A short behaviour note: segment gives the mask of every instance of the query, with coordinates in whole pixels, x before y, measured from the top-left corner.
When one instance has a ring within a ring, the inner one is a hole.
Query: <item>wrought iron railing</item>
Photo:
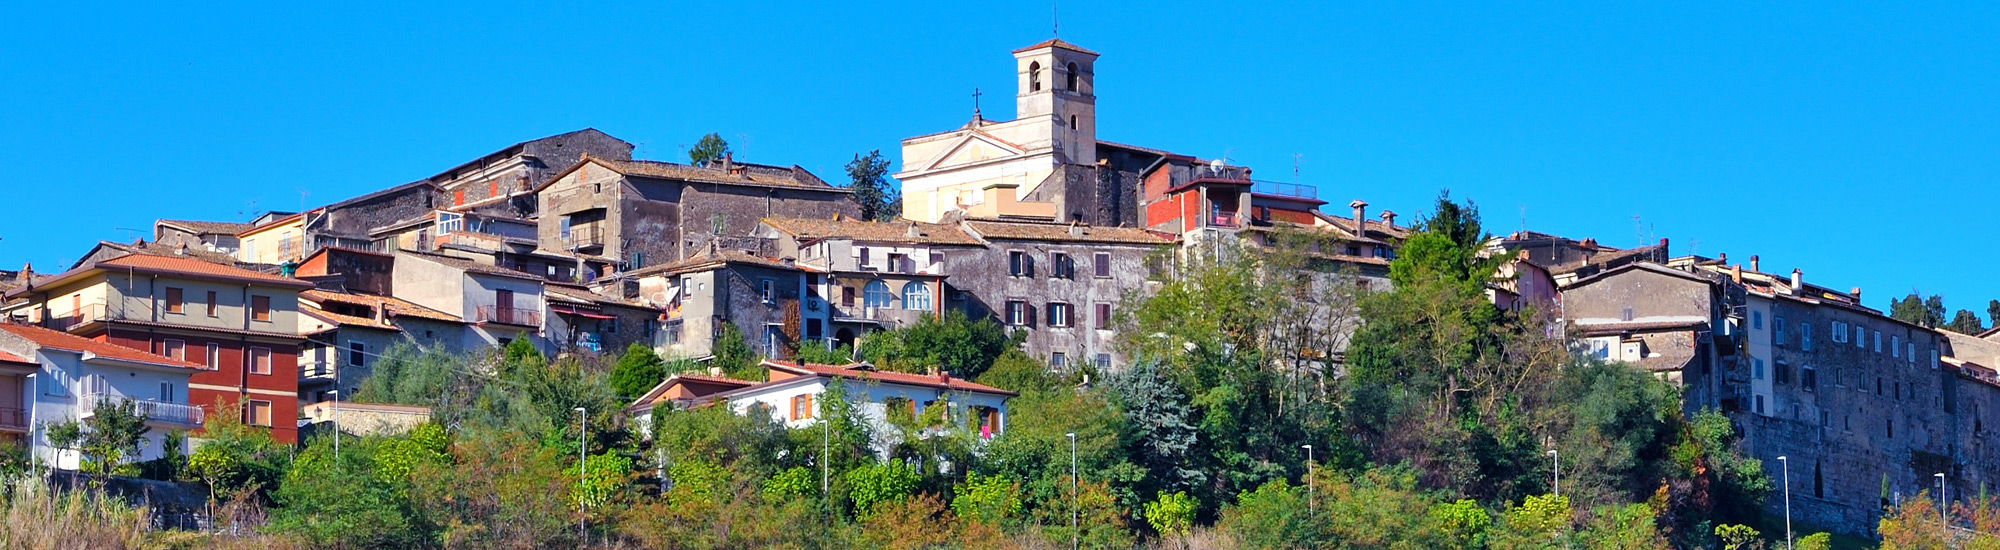
[[[541,312],[536,309],[484,305],[476,307],[476,322],[485,323],[494,323],[525,326],[541,326]]]
[[[29,413],[26,409],[20,408],[0,407],[0,429],[21,430],[27,430],[30,425],[30,420]]]
[[[1316,186],[1301,184],[1259,180],[1253,180],[1252,192],[1264,194],[1297,197],[1312,199],[1317,199],[1317,190]]]
[[[604,244],[604,232],[602,226],[592,225],[585,226],[572,226],[564,243],[569,247],[580,247],[595,246]]]
[[[198,406],[110,394],[98,393],[80,395],[79,404],[83,417],[87,418],[93,415],[97,405],[102,402],[120,403],[127,402],[134,404],[135,413],[153,422],[189,426],[202,426],[204,419],[204,411]]]
[[[51,317],[48,323],[48,327],[55,330],[67,330],[80,325],[92,322],[102,321],[113,318],[106,304],[100,303],[85,304],[73,311],[64,314]]]

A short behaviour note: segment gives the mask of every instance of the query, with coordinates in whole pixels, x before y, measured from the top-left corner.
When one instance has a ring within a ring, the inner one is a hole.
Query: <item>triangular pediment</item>
[[[954,166],[974,164],[1000,159],[1020,156],[1024,153],[1022,149],[992,136],[977,131],[973,131],[966,134],[944,152],[925,164],[923,170],[928,171],[949,168]]]

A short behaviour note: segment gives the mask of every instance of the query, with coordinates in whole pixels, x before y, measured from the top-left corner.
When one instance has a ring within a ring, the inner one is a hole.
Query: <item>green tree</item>
[[[1901,299],[1892,298],[1891,317],[1905,322],[1933,328],[1941,326],[1946,322],[1945,314],[1946,310],[1939,295],[1932,295],[1928,299],[1921,297],[1917,292],[1913,292]]]
[[[1149,525],[1158,533],[1165,535],[1185,534],[1189,532],[1193,522],[1196,510],[1196,501],[1185,492],[1167,493],[1163,491],[1158,493],[1155,500],[1146,504],[1143,513]]]
[[[1822,532],[1805,536],[1798,539],[1795,546],[1796,550],[1832,550],[1831,534]]]
[[[865,155],[856,154],[853,160],[845,166],[850,179],[849,188],[852,192],[851,199],[859,205],[861,220],[886,221],[898,218],[901,213],[901,200],[898,192],[892,185],[888,177],[890,162],[877,150],[872,150]]]
[[[729,377],[743,380],[760,381],[765,378],[765,373],[760,369],[757,355],[742,331],[732,323],[725,322],[722,331],[713,344],[711,366],[719,368]]]
[[[861,354],[880,367],[892,370],[922,373],[934,367],[962,378],[975,379],[988,369],[1003,352],[1019,345],[991,318],[971,319],[962,311],[951,308],[942,317],[926,314],[910,326],[868,334],[861,346]]]
[[[1734,524],[1718,525],[1713,533],[1721,540],[1723,550],[1748,550],[1761,547],[1760,532],[1746,525]]]
[[[78,450],[80,457],[80,469],[102,475],[110,475],[119,471],[126,459],[136,457],[143,438],[151,429],[145,425],[146,418],[137,413],[135,404],[131,400],[115,399],[101,399],[92,407],[92,416],[80,422],[72,420],[53,424],[46,428],[51,444],[58,448]]]
[[[729,143],[717,133],[710,133],[703,136],[687,151],[691,164],[698,165],[705,165],[710,162],[722,159],[731,152]]]
[[[857,515],[863,517],[869,515],[878,504],[899,501],[914,494],[920,477],[915,468],[905,464],[899,458],[887,462],[863,466],[846,472],[844,476],[851,489],[850,497]]]
[[[196,448],[189,458],[189,473],[207,483],[215,497],[225,499],[247,492],[269,496],[291,469],[291,449],[273,439],[268,430],[244,424],[241,420],[241,408],[228,405],[219,397],[212,409],[217,412],[206,417],[205,428],[206,442]]]
[[[621,356],[613,366],[609,382],[621,401],[630,403],[660,383],[667,375],[665,362],[649,347],[634,342]]]
[[[1985,328],[1977,315],[1970,311],[1961,309],[1956,312],[1951,321],[1942,327],[1947,330],[1968,335],[1977,335],[1984,332]]]
[[[367,439],[345,445],[335,454],[330,436],[312,440],[293,463],[273,497],[276,504],[271,516],[270,528],[276,532],[300,536],[320,547],[347,548],[418,548],[432,536],[433,528],[426,523],[410,498],[411,478],[407,472],[400,476],[385,475],[386,471],[400,469],[379,463],[378,451],[396,439]]]
[[[974,476],[954,486],[950,509],[959,519],[984,523],[997,527],[1017,516],[1023,508],[1019,483],[1002,475]]]
[[[2000,327],[2000,300],[1990,300],[1987,310],[1987,315],[1991,325],[1995,327]]]

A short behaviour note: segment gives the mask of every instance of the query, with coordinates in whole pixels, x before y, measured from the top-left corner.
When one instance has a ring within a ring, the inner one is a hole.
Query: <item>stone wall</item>
[[[945,307],[965,310],[974,319],[986,317],[1007,325],[1006,306],[1009,301],[1022,301],[1034,313],[1029,323],[1008,329],[1027,333],[1022,350],[1039,360],[1050,361],[1054,353],[1062,353],[1071,368],[1093,360],[1100,354],[1109,354],[1111,368],[1122,368],[1129,360],[1115,349],[1115,331],[1098,328],[1097,303],[1110,304],[1115,316],[1127,291],[1143,291],[1152,273],[1146,260],[1163,246],[1078,242],[1009,240],[992,239],[989,246],[946,255],[944,271],[948,275]],[[1070,327],[1053,327],[1047,318],[1050,302],[1068,303],[1073,310],[1074,325]],[[1036,269],[1032,276],[1009,275],[1010,253],[1017,251],[1036,257]],[[1050,256],[1059,251],[1075,260],[1075,277],[1068,279],[1052,277]],[[1109,278],[1094,277],[1093,261],[1100,252],[1109,254],[1112,266]]]

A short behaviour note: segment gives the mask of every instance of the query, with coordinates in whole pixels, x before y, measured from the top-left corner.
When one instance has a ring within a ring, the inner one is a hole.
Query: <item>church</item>
[[[988,121],[977,108],[971,120],[952,130],[902,139],[902,170],[894,175],[902,184],[903,218],[923,222],[939,222],[961,218],[1022,220],[1105,227],[1140,227],[1171,237],[1194,240],[1208,233],[1232,233],[1279,224],[1326,228],[1365,241],[1385,242],[1398,235],[1391,216],[1371,228],[1360,201],[1353,203],[1355,218],[1344,218],[1321,212],[1316,188],[1304,185],[1252,180],[1250,168],[1151,148],[1098,139],[1096,79],[1099,53],[1060,39],[1051,39],[1013,51],[1017,85],[1014,120]]]

